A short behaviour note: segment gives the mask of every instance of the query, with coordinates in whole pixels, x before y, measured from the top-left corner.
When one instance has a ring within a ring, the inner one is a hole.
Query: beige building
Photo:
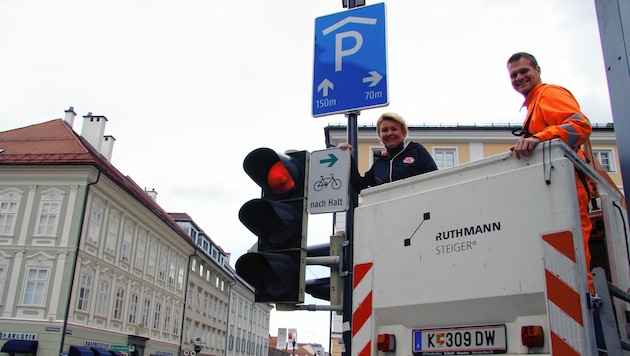
[[[517,139],[510,132],[518,126],[497,124],[492,125],[420,126],[409,126],[409,134],[407,140],[421,143],[433,157],[439,169],[443,169],[487,157],[507,152]],[[619,188],[622,186],[619,158],[613,123],[607,124],[593,124],[593,131],[590,138],[594,153]],[[378,139],[374,125],[358,126],[358,146],[357,151],[359,172],[362,174],[370,168],[374,160],[374,154],[379,155],[383,148]],[[324,129],[327,146],[336,146],[347,141],[346,125],[329,125]]]
[[[420,143],[424,146],[434,159],[439,170],[491,156],[508,152],[510,146],[514,145],[517,139],[511,132],[520,127],[506,124],[491,125],[419,126],[409,126],[407,142],[412,141]],[[617,186],[623,193],[623,186],[617,145],[613,123],[606,124],[593,124],[593,129],[590,139],[594,154],[608,173]],[[357,151],[359,172],[363,174],[370,168],[375,159],[384,149],[377,136],[375,125],[363,125],[358,127],[358,146]],[[334,147],[347,141],[346,125],[329,125],[324,128],[326,146]],[[345,227],[345,214],[336,214],[335,231],[343,231]]]
[[[167,214],[156,202],[156,191],[146,192],[111,164],[114,137],[104,134],[107,118],[90,114],[84,116],[81,136],[72,130],[76,113],[70,108],[63,118],[0,133],[0,355],[19,353],[46,355],[155,355],[168,356],[195,353],[199,355],[265,355],[268,336],[270,306],[255,304],[253,290],[241,280],[229,266],[229,255],[213,242],[184,214]]]

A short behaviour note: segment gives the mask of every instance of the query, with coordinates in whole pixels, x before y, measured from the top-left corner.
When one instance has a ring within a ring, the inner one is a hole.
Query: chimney
[[[157,191],[154,190],[156,189],[152,189],[151,191],[146,190],[146,187],[145,189],[145,193],[154,200],[156,201],[157,199]]]
[[[110,135],[104,135],[102,139],[101,148],[100,153],[109,161],[111,161],[112,154],[115,141],[114,137]]]
[[[70,127],[73,127],[75,116],[76,118],[76,112],[75,114],[74,109],[71,105],[69,108],[70,109],[65,110],[65,116],[64,121],[69,124]]]
[[[101,152],[101,147],[103,140],[104,133],[107,120],[106,116],[99,116],[93,115],[89,111],[88,114],[82,117],[84,118],[81,135],[99,152]]]

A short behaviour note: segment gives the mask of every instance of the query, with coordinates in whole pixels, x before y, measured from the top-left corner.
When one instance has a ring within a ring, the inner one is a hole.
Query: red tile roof
[[[145,206],[181,236],[194,245],[187,233],[140,187],[129,177],[124,175],[118,170],[83,138],[79,135],[62,119],[54,120],[21,128],[0,132],[0,166],[5,165],[93,165],[124,189],[137,200]]]
[[[95,161],[90,151],[82,143],[78,135],[60,119],[7,131],[0,133],[0,149],[4,150],[0,155],[0,164],[66,164],[70,163],[81,164],[89,164]]]

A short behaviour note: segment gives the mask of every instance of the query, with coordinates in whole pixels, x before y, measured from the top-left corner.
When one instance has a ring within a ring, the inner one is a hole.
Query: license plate
[[[464,355],[495,354],[506,353],[507,349],[505,325],[490,325],[486,326],[479,326],[427,329],[412,330],[413,350],[414,355],[453,355],[451,354]]]

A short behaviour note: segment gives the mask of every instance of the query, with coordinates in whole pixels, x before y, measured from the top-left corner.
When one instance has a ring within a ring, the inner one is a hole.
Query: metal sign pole
[[[630,190],[630,142],[630,106],[627,99],[627,94],[630,89],[630,60],[628,56],[630,31],[627,27],[630,23],[630,9],[628,2],[618,0],[614,1],[595,0],[600,35],[608,84],[612,113],[622,175],[622,184],[627,195]],[[630,215],[630,208],[626,206],[626,213]]]
[[[347,269],[348,273],[344,279],[343,308],[343,331],[342,335],[344,344],[344,356],[350,356],[352,351],[351,332],[352,319],[353,269],[354,226],[354,210],[358,204],[358,195],[353,188],[349,185],[349,194],[350,200],[349,208],[346,214],[346,229],[345,233],[348,245],[347,243],[344,255],[344,265]],[[348,139],[348,143],[355,148],[351,158],[358,164],[358,128],[357,121],[358,111],[347,113],[348,120],[347,131]],[[348,9],[356,8],[356,0],[348,0]]]
[[[358,205],[358,195],[350,184],[349,187],[349,198],[350,196],[349,208],[346,214],[346,228],[345,233],[347,241],[347,245],[344,251],[344,265],[348,273],[344,279],[343,308],[343,325],[348,327],[343,327],[343,340],[345,348],[344,356],[351,356],[351,333],[352,315],[353,271],[354,224],[354,210]],[[357,120],[358,112],[352,112],[347,114],[348,120],[347,131],[348,139],[348,143],[352,145],[355,149],[351,157],[358,163],[358,129]],[[354,0],[350,0],[350,4],[354,3]]]

